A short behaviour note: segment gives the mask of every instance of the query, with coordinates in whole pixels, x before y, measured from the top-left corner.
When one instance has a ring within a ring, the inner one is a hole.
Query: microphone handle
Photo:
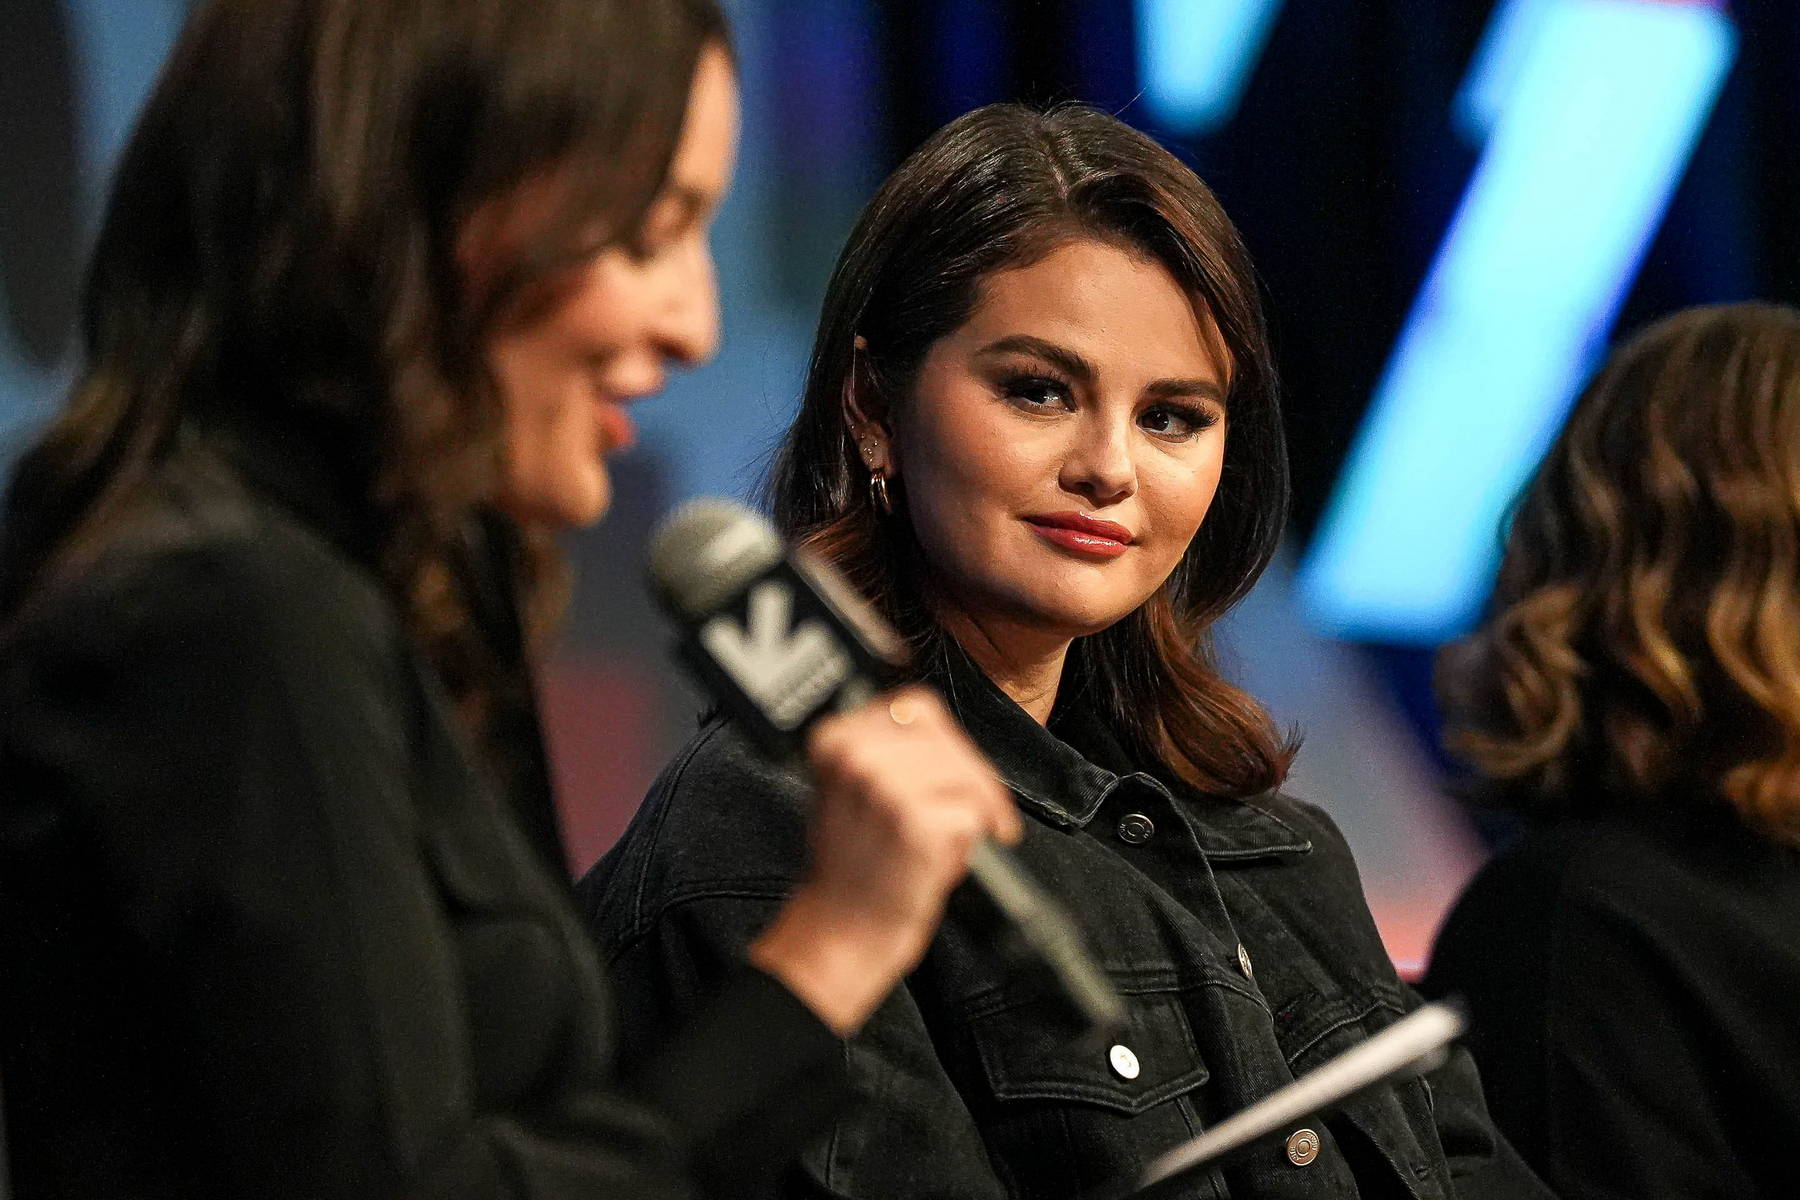
[[[968,859],[968,878],[1005,918],[1005,925],[1020,943],[1013,956],[1020,962],[1046,967],[1083,1029],[1096,1042],[1106,1041],[1125,1025],[1125,1008],[1122,999],[1087,950],[1079,930],[1067,910],[1029,876],[1014,855],[988,838],[976,844]]]

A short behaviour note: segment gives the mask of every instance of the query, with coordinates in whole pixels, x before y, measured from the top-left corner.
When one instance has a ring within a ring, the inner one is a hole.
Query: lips
[[[611,454],[630,448],[636,440],[636,428],[622,403],[612,402],[601,402],[598,407],[597,423],[600,435],[602,453]]]
[[[1029,516],[1026,521],[1038,535],[1053,545],[1083,556],[1104,559],[1116,558],[1124,554],[1134,539],[1130,531],[1117,523],[1093,518],[1073,512]]]

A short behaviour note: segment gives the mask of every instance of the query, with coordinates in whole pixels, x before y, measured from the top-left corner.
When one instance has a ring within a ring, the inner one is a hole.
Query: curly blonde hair
[[[1567,425],[1516,506],[1488,621],[1439,660],[1439,691],[1446,705],[1449,746],[1493,783],[1502,802],[1539,811],[1568,812],[1612,805],[1728,802],[1752,828],[1779,842],[1800,846],[1800,311],[1762,303],[1688,309],[1648,328],[1616,352],[1578,400]]]

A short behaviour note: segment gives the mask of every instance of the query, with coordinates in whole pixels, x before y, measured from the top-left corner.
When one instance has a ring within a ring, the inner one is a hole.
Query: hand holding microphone
[[[917,686],[817,722],[807,738],[807,761],[817,785],[810,829],[812,857],[809,874],[768,931],[751,948],[751,961],[781,978],[828,1023],[843,1032],[854,1029],[920,959],[942,917],[948,894],[963,877],[970,851],[987,837],[1011,844],[1021,835],[1021,819],[1006,790],[933,693]]]
[[[752,960],[778,977],[839,1032],[853,1031],[924,953],[952,888],[967,870],[1006,925],[997,950],[1050,974],[1080,1029],[1101,1033],[1122,1018],[1122,1003],[1086,952],[1070,917],[994,843],[1017,841],[1021,821],[1006,789],[933,693],[917,686],[882,696],[904,654],[898,636],[828,567],[787,549],[766,521],[740,504],[706,499],[688,505],[667,522],[652,544],[651,571],[659,596],[683,629],[677,652],[744,731],[771,755],[805,754],[817,785],[810,874],[751,952]]]

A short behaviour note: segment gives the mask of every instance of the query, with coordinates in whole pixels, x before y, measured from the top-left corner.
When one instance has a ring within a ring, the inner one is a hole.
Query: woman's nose
[[[1078,423],[1077,437],[1064,458],[1061,482],[1064,489],[1088,498],[1096,508],[1121,501],[1136,492],[1136,467],[1133,459],[1129,423],[1113,417],[1096,414]]]
[[[696,239],[695,247],[681,258],[680,269],[671,272],[653,330],[663,354],[685,366],[696,366],[709,360],[717,351],[720,339],[720,313],[715,271],[710,248],[704,239]]]

